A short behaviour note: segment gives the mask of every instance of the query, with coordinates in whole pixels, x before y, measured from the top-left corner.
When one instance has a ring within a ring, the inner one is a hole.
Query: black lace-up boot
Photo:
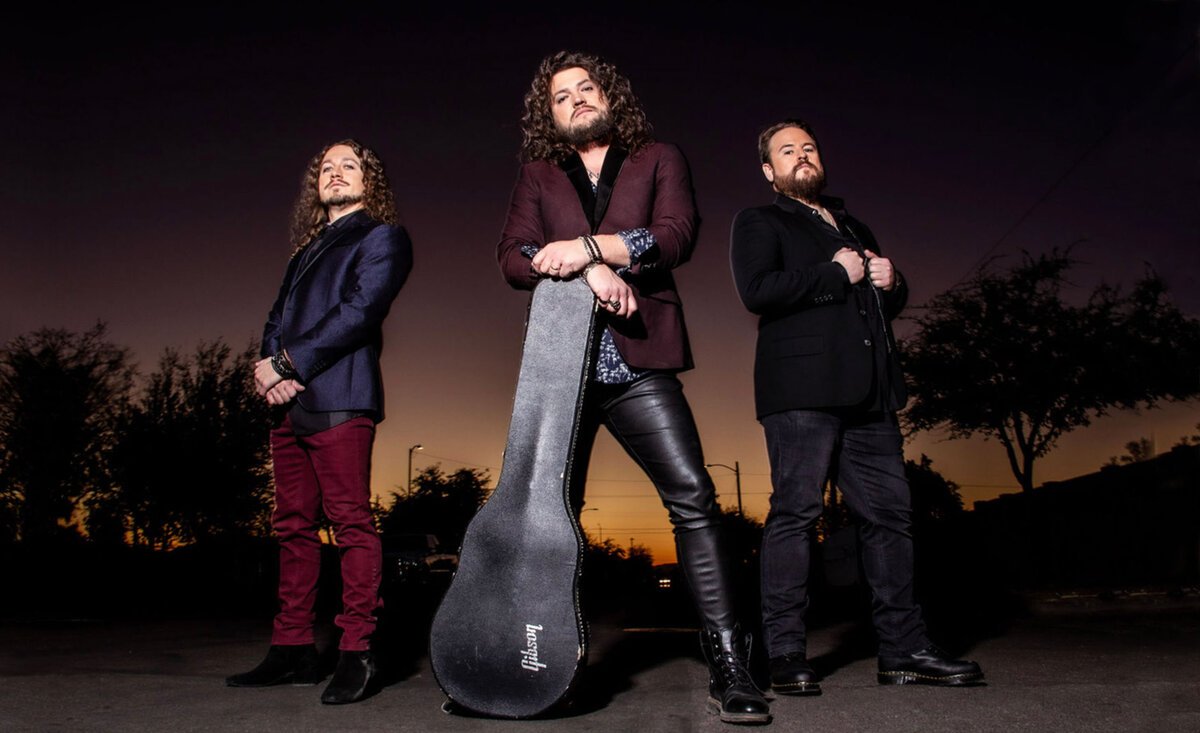
[[[765,724],[772,721],[768,704],[749,674],[749,636],[741,633],[737,626],[730,628],[701,630],[701,644],[709,669],[710,678],[708,706],[723,722],[741,724]]]

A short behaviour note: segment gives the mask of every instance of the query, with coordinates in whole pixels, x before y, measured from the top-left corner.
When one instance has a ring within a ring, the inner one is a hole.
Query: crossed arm
[[[532,288],[541,277],[568,278],[582,276],[608,311],[628,318],[637,311],[637,303],[632,288],[621,276],[627,273],[634,275],[654,269],[671,269],[688,260],[694,247],[695,231],[698,221],[688,167],[681,153],[674,146],[660,145],[654,150],[653,187],[647,186],[654,196],[650,220],[641,227],[616,234],[593,234],[601,256],[601,262],[594,264],[582,237],[547,242],[542,206],[547,205],[532,166],[524,166],[515,185],[498,252],[501,267],[510,284],[519,288]],[[638,238],[650,244],[643,249],[630,241]]]
[[[306,388],[305,384],[347,354],[363,346],[383,321],[412,267],[411,243],[403,229],[386,224],[372,229],[357,246],[359,251],[342,289],[343,297],[307,330],[286,344],[281,343],[281,314],[290,284],[288,276],[269,316],[263,339],[263,353],[279,354],[296,374],[280,374],[269,355],[254,364],[256,392],[273,405],[285,404]]]

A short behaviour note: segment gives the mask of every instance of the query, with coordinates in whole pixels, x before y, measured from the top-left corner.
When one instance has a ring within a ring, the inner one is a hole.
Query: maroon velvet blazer
[[[520,250],[527,244],[538,246],[587,234],[613,234],[627,229],[647,228],[657,242],[624,276],[636,295],[638,310],[632,319],[605,318],[621,356],[631,368],[681,371],[693,367],[680,301],[670,270],[690,259],[699,223],[688,166],[681,152],[673,145],[654,143],[627,157],[615,146],[609,149],[596,194],[602,214],[593,228],[569,171],[554,162],[538,161],[521,166],[496,254],[505,279],[515,288],[532,290],[538,279],[530,270],[530,258]]]

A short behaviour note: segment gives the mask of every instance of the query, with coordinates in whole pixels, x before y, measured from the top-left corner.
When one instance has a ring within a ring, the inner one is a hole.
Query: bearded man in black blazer
[[[910,497],[895,411],[903,407],[907,397],[890,323],[906,304],[908,287],[865,225],[847,214],[842,200],[821,195],[826,177],[815,135],[807,123],[790,118],[765,129],[758,139],[763,173],[778,194],[773,204],[740,211],[731,230],[731,261],[735,282],[744,306],[760,316],[755,365],[756,414],[764,428],[771,467],[773,489],[761,553],[764,638],[769,656],[772,687],[781,694],[818,695],[819,682],[807,659],[805,625],[810,546],[822,505],[825,482],[832,477],[858,519],[864,571],[873,596],[873,619],[879,638],[879,684],[963,685],[980,683],[984,676],[976,663],[953,660],[931,643],[914,597]]]

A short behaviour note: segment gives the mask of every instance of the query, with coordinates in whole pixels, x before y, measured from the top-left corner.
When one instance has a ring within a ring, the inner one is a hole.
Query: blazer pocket
[[[766,355],[777,357],[790,357],[817,354],[824,352],[825,348],[823,335],[807,335],[783,339],[769,343],[766,351]]]

